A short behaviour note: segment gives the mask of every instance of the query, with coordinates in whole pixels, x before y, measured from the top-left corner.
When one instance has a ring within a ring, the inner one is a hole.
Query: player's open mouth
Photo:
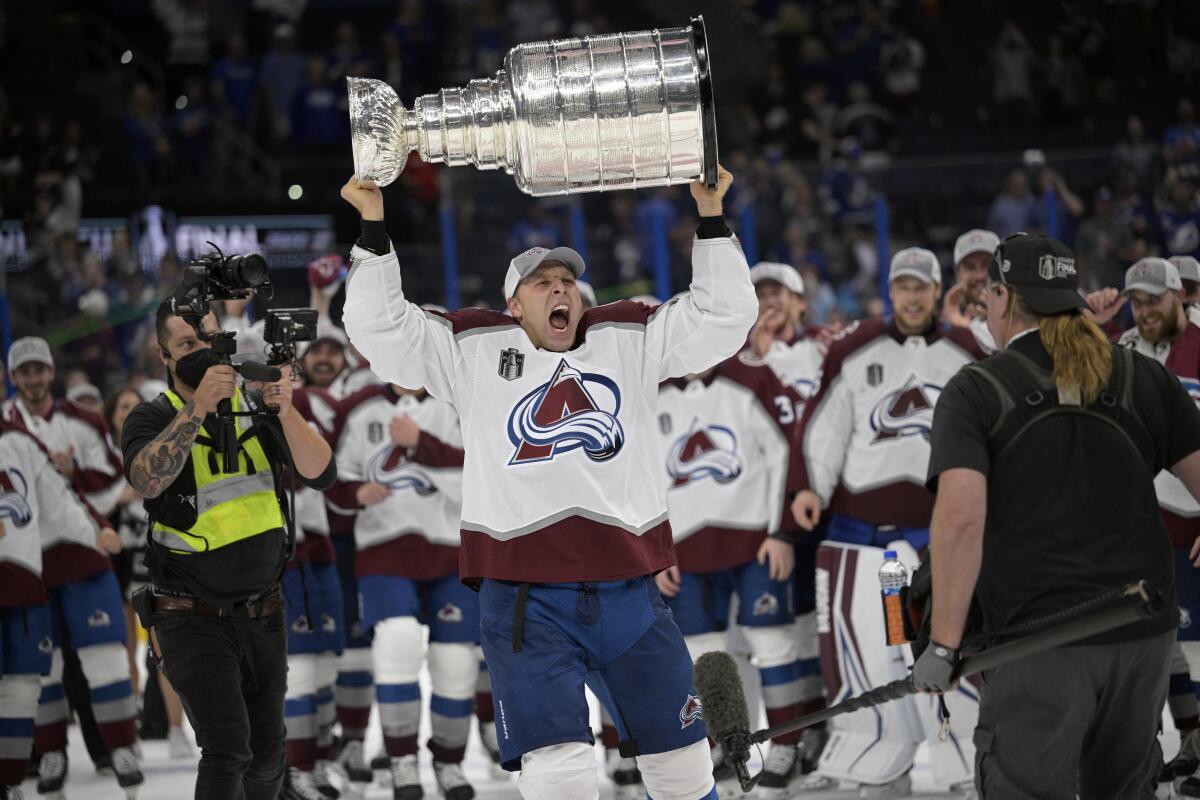
[[[568,306],[564,304],[558,304],[551,312],[549,318],[549,323],[552,328],[557,331],[565,331],[569,324],[569,313]]]

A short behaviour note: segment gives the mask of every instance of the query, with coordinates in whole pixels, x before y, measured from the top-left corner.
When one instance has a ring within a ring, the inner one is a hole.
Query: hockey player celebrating
[[[804,403],[816,390],[826,346],[817,336],[805,334],[804,321],[808,306],[803,279],[791,265],[772,262],[761,262],[751,269],[750,275],[759,303],[758,319],[749,336],[750,350],[770,367],[782,383],[796,393],[800,399],[796,409],[797,417],[803,414]]]
[[[120,538],[104,521],[98,537],[92,526],[40,526],[43,551],[43,580],[50,590],[55,654],[51,675],[45,680],[38,711],[36,743],[40,755],[38,792],[49,795],[60,791],[67,776],[67,703],[62,681],[63,663],[61,653],[64,634],[79,658],[103,741],[111,752],[113,768],[121,787],[133,787],[144,781],[133,749],[136,739],[136,706],[125,644],[127,634],[122,597],[108,554],[120,550]],[[45,340],[27,336],[14,342],[8,354],[9,373],[17,387],[17,396],[5,404],[4,417],[34,435],[75,489],[103,515],[113,511],[123,486],[120,463],[103,418],[68,401],[55,400],[49,391],[54,374],[52,354]]]
[[[1160,783],[1185,778],[1179,789],[1184,796],[1200,796],[1200,778],[1189,777],[1200,768],[1200,719],[1194,680],[1200,677],[1200,633],[1194,625],[1183,623],[1200,617],[1200,584],[1188,554],[1192,544],[1200,534],[1200,505],[1171,470],[1164,470],[1155,477],[1155,492],[1174,548],[1177,602],[1183,612],[1172,662],[1168,702],[1172,716],[1182,738],[1180,750],[1159,775]],[[1149,256],[1132,265],[1126,273],[1124,290],[1119,293],[1113,288],[1102,289],[1087,295],[1096,322],[1103,325],[1127,303],[1131,306],[1135,325],[1118,338],[1120,344],[1158,361],[1177,377],[1195,401],[1200,402],[1200,328],[1190,321],[1184,302],[1184,286],[1175,262]]]
[[[351,339],[381,377],[402,386],[419,387],[456,406],[465,444],[461,577],[480,586],[483,649],[492,677],[504,766],[521,772],[519,790],[530,800],[590,800],[599,795],[584,686],[590,685],[617,723],[627,752],[635,754],[649,795],[657,800],[697,800],[716,796],[708,746],[687,648],[650,576],[676,563],[654,431],[659,382],[705,369],[737,352],[755,318],[756,305],[745,259],[723,220],[722,199],[733,178],[721,169],[717,189],[691,185],[701,220],[694,248],[691,291],[659,307],[619,301],[582,313],[576,279],[584,270],[583,260],[570,248],[532,249],[512,259],[504,282],[511,316],[469,308],[443,315],[424,311],[404,298],[400,269],[384,230],[382,196],[377,188],[348,181],[341,194],[363,217],[363,235],[353,252],[344,319]]]
[[[701,373],[666,382],[660,391],[658,425],[669,483],[667,498],[679,564],[658,574],[656,581],[680,628],[693,658],[713,650],[724,650],[732,596],[738,599],[737,623],[742,627],[761,678],[768,722],[775,725],[819,708],[822,702],[815,634],[807,639],[805,652],[791,627],[795,617],[791,579],[794,562],[794,537],[784,530],[786,480],[794,416],[793,397],[769,369],[742,354]],[[758,784],[760,798],[790,798],[788,785],[798,770],[800,731],[774,738]],[[733,777],[732,770],[723,770],[719,753],[714,752],[717,778]]]
[[[941,288],[941,270],[934,253],[917,247],[898,251],[889,265],[889,294],[895,312],[892,320],[854,324],[832,343],[824,363],[820,388],[807,407],[793,466],[799,491],[792,506],[797,522],[811,531],[826,508],[829,512],[827,539],[817,554],[817,590],[822,674],[830,704],[907,674],[899,648],[886,648],[876,576],[886,548],[902,550],[915,567],[916,552],[927,548],[933,497],[924,489],[933,409],[942,386],[963,366],[981,354],[967,329],[940,325],[935,312]],[[830,778],[858,782],[863,799],[907,795],[911,782],[908,774],[919,741],[930,739],[935,779],[944,785],[969,786],[973,770],[971,739],[978,699],[973,689],[966,685],[948,699],[953,721],[949,742],[938,741],[936,712],[928,699],[893,702],[875,711],[833,719],[830,743],[821,757],[819,771]]]
[[[0,800],[23,797],[20,788],[33,744],[34,724],[43,675],[50,674],[53,649],[48,595],[41,580],[42,558],[42,528],[80,530],[105,530],[55,467],[50,455],[20,423],[0,422]],[[43,794],[58,794],[61,785]]]
[[[344,399],[336,449],[340,480],[334,491],[338,506],[359,508],[354,534],[358,554],[356,564],[364,627],[373,631],[372,654],[378,704],[395,800],[416,800],[422,796],[417,758],[421,700],[418,676],[425,660],[423,624],[429,626],[428,666],[432,684],[430,748],[438,787],[448,800],[470,800],[475,794],[460,768],[468,739],[478,671],[479,596],[458,580],[458,551],[463,455],[454,408],[422,391],[383,385],[367,387]]]

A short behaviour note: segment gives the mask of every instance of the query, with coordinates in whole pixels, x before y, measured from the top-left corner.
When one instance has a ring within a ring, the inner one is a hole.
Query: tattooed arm
[[[127,471],[128,480],[132,487],[148,499],[158,497],[178,476],[187,462],[188,456],[202,425],[204,416],[197,408],[194,400],[186,403],[165,430],[142,447],[129,464]]]

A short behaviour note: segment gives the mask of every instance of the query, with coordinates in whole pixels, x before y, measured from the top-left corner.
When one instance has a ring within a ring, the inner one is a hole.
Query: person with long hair
[[[1157,505],[1154,478],[1169,468],[1195,497],[1200,497],[1200,412],[1178,380],[1163,365],[1110,342],[1090,316],[1086,300],[1079,294],[1074,255],[1064,244],[1041,235],[1017,234],[1000,243],[991,260],[985,297],[988,328],[1001,351],[960,371],[944,388],[934,412],[928,486],[936,492],[930,544],[934,597],[930,641],[914,665],[913,679],[919,690],[950,692],[959,651],[986,642],[1015,625],[1030,624],[1137,580],[1144,580],[1164,599],[1163,610],[1150,618],[987,671],[974,740],[977,756],[976,786],[981,798],[1054,800],[1072,798],[1153,798],[1163,758],[1157,739],[1178,615],[1171,541]],[[981,630],[964,631],[973,597],[981,616]],[[1198,564],[1199,539],[1190,556]]]
[[[142,505],[143,497],[126,482],[112,516],[123,545],[121,552],[113,557],[114,567],[122,592],[124,612],[128,634],[126,644],[135,697],[143,700],[143,738],[145,738],[144,710],[145,699],[141,691],[137,660],[138,642],[137,630],[139,626],[130,601],[131,593],[149,581],[149,575],[145,565],[146,535],[149,521]],[[167,738],[171,758],[187,758],[194,753],[193,747],[182,728],[183,714],[181,703],[162,670],[156,670],[158,684],[169,727]],[[130,386],[121,386],[109,395],[103,406],[103,413],[112,433],[114,442],[119,442],[126,418],[131,410],[141,402],[141,396]]]

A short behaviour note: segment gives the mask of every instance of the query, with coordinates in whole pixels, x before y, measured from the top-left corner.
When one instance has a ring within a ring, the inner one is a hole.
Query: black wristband
[[[798,542],[798,537],[794,534],[790,532],[781,530],[768,534],[768,538],[774,539],[795,546]]]
[[[732,236],[732,233],[726,224],[723,214],[714,216],[702,216],[697,227],[697,235],[700,239],[723,238],[728,238]]]
[[[384,255],[389,252],[390,248],[384,220],[374,221],[363,219],[361,223],[361,234],[357,245],[377,255]]]

